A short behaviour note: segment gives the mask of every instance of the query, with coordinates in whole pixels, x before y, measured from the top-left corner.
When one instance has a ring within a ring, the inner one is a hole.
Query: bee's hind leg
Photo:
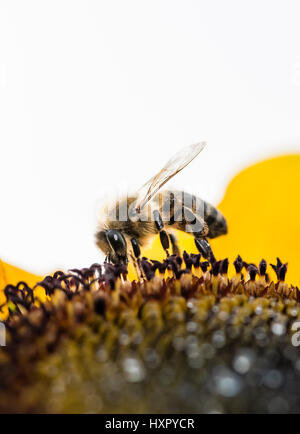
[[[159,233],[160,239],[161,244],[166,253],[167,257],[169,257],[169,252],[168,250],[170,246],[169,237],[167,233],[164,229],[164,224],[160,214],[158,210],[154,210],[153,213],[154,220],[156,228]]]
[[[203,258],[208,260],[211,263],[217,262],[213,253],[210,245],[206,238],[199,238],[195,237],[194,239],[196,247],[201,254]]]
[[[208,227],[204,220],[200,215],[196,215],[190,208],[183,206],[182,211],[183,215],[179,214],[180,218],[176,219],[176,215],[175,213],[174,226],[178,229],[188,233],[192,233],[194,236],[195,244],[202,257],[212,263],[216,261],[210,245],[206,238],[205,238],[208,233]]]

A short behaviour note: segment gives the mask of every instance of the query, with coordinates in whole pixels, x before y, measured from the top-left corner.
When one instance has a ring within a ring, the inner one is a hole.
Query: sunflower
[[[177,233],[181,254],[164,257],[157,238],[150,250],[144,252],[137,265],[140,278],[136,279],[135,271],[122,265],[94,264],[88,268],[59,271],[43,278],[27,274],[1,262],[2,312],[6,334],[6,345],[0,349],[0,412],[117,413],[180,413],[299,412],[300,361],[294,332],[300,324],[300,293],[298,287],[298,206],[295,201],[300,174],[300,155],[290,155],[262,162],[245,170],[232,180],[219,207],[228,220],[229,234],[212,241],[214,255],[209,262],[195,251],[193,239],[187,235]]]

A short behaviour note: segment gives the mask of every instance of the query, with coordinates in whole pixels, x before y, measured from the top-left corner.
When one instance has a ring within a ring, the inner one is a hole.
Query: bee
[[[127,264],[129,257],[137,261],[141,253],[140,248],[155,235],[159,234],[162,247],[168,257],[171,242],[173,254],[180,254],[172,229],[179,230],[193,234],[197,249],[205,259],[211,260],[213,254],[207,238],[214,238],[227,233],[227,225],[226,220],[222,213],[212,205],[194,195],[179,190],[160,190],[164,185],[191,162],[205,147],[205,141],[185,147],[173,156],[158,173],[145,183],[136,194],[119,199],[110,207],[105,208],[105,217],[100,220],[96,235],[96,244],[106,256],[106,262],[111,262],[115,264]]]

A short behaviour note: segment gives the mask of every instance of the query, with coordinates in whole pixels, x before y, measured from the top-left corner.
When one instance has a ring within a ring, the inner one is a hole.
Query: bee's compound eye
[[[126,253],[127,248],[125,239],[123,236],[119,231],[115,230],[109,230],[106,232],[106,236],[107,240],[112,248],[116,254],[121,255],[125,255]]]

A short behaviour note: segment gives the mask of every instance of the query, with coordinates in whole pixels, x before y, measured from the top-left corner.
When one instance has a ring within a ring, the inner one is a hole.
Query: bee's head
[[[98,247],[99,247],[112,263],[117,264],[125,264],[128,262],[127,255],[127,244],[125,239],[121,232],[115,229],[111,229],[107,230],[103,230],[96,233],[96,243]]]

